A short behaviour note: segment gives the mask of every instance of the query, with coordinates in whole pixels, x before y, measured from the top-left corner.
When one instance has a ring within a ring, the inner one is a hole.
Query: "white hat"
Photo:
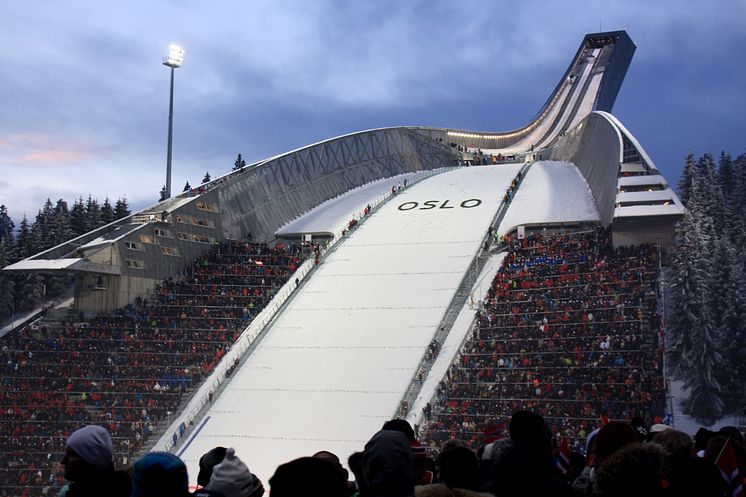
[[[258,478],[250,472],[246,464],[241,461],[235,454],[235,448],[228,448],[222,462],[214,467],[212,475],[209,482],[204,489],[222,493],[224,497],[247,497],[253,494],[262,485]]]
[[[653,424],[650,429],[650,433],[656,433],[671,429],[671,427],[667,425],[663,424]]]

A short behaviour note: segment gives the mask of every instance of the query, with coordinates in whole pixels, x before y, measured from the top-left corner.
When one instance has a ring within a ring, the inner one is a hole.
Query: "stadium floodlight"
[[[168,136],[167,159],[166,183],[165,188],[165,199],[171,198],[171,181],[172,159],[173,118],[174,75],[174,69],[180,67],[183,61],[185,49],[180,46],[172,43],[169,47],[169,52],[168,57],[163,60],[163,65],[169,67],[171,75],[170,80],[170,94],[169,115]]]
[[[185,49],[180,46],[172,43],[169,47],[169,52],[168,57],[164,59],[163,64],[172,68],[177,68],[181,66],[184,57]]]

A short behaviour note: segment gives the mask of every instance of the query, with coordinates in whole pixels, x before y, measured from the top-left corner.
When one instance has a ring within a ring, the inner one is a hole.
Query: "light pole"
[[[167,161],[165,199],[171,198],[171,182],[172,160],[173,117],[174,76],[174,70],[182,65],[185,50],[178,45],[172,44],[169,47],[169,52],[168,57],[163,60],[163,65],[170,67],[170,92],[169,115],[168,138]]]

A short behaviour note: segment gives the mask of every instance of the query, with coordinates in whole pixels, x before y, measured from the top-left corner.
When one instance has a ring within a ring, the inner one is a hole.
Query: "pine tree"
[[[37,274],[31,273],[17,275],[15,287],[16,303],[16,312],[23,312],[32,310],[41,306],[43,295],[43,278]]]
[[[86,232],[93,230],[101,226],[101,218],[100,207],[98,204],[97,200],[93,199],[89,194],[86,204]]]
[[[14,237],[14,230],[15,226],[13,221],[9,216],[5,205],[0,205],[0,240],[4,240],[7,242],[8,246],[12,246]]]
[[[8,214],[5,205],[0,205],[0,269],[1,269],[13,262],[14,224]],[[12,275],[4,271],[0,271],[0,322],[4,322],[11,317],[14,309],[14,283]]]
[[[729,203],[732,214],[730,217],[730,226],[731,236],[735,244],[736,249],[740,252],[746,251],[746,216],[742,213],[746,212],[746,154],[742,154],[733,161],[734,181],[733,191],[730,197]]]
[[[239,153],[235,162],[234,161],[234,165],[233,169],[234,171],[239,169],[244,166],[245,166],[245,162],[242,158],[241,154]]]
[[[0,273],[0,322],[3,322],[12,317],[14,309],[14,304],[15,286],[12,275],[4,271]],[[0,268],[7,266],[10,262],[11,254],[11,247],[6,239],[2,238],[0,241]]]
[[[698,162],[701,171],[701,175],[695,179],[704,210],[704,215],[712,221],[714,230],[716,236],[722,235],[725,231],[725,202],[723,192],[720,186],[719,177],[712,154],[705,154]]]
[[[126,197],[122,197],[117,200],[114,211],[115,219],[123,219],[131,214],[127,201]]]
[[[724,361],[718,372],[720,382],[724,387],[724,399],[727,408],[731,411],[740,407],[739,405],[746,397],[746,363],[744,359],[744,350],[746,350],[746,295],[744,281],[746,275],[743,261],[728,238],[722,237],[718,244],[714,257],[714,267],[713,276],[714,288],[712,294],[720,314],[714,321],[722,341],[721,347]]]
[[[680,199],[684,206],[688,206],[688,202],[691,195],[691,192],[697,172],[696,165],[693,154],[691,152],[686,156],[685,165],[678,186],[678,191]]]
[[[695,179],[690,194],[687,211],[680,225],[677,238],[674,261],[674,279],[672,287],[672,310],[670,324],[672,343],[670,356],[677,376],[683,378],[688,397],[684,402],[684,412],[691,415],[701,423],[710,424],[722,416],[724,407],[722,398],[723,388],[718,377],[718,368],[722,366],[723,358],[721,349],[723,342],[718,334],[720,330],[714,326],[711,285],[712,263],[709,256],[714,252],[715,227],[705,213],[706,207],[702,194],[703,187],[702,182]]]
[[[697,297],[701,298],[702,292],[701,285],[705,278],[701,273],[698,264],[699,251],[698,234],[698,228],[692,209],[688,209],[678,227],[672,265],[671,306],[671,311],[669,319],[669,327],[671,338],[669,350],[669,359],[673,369],[674,376],[680,377],[685,374],[690,365],[687,361],[689,352],[692,348],[692,337],[689,331],[696,327],[699,319],[699,304]]]
[[[85,234],[88,230],[86,210],[83,198],[81,195],[75,202],[70,212],[70,217],[71,229],[74,237],[76,237]]]
[[[108,197],[106,197],[104,202],[101,208],[100,221],[102,225],[107,225],[114,221],[115,219],[114,209],[113,208]]]
[[[161,190],[159,196],[159,203],[168,199],[168,193],[165,185],[164,185]]]
[[[725,198],[730,201],[735,185],[735,181],[733,167],[733,163],[730,154],[726,154],[723,150],[721,154],[718,165],[718,182]]]
[[[19,232],[16,241],[14,258],[17,260],[24,259],[34,254],[33,249],[33,245],[30,226],[25,213],[19,227]]]
[[[183,189],[183,192],[187,192],[191,190],[191,187],[188,181],[187,180]]]
[[[54,242],[55,216],[53,204],[50,199],[47,199],[42,209],[38,212],[35,220],[31,227],[31,234],[32,244],[31,249],[33,254],[43,251],[55,245]]]
[[[202,180],[202,184],[208,183],[212,180],[211,179],[209,172],[206,172],[206,173]]]

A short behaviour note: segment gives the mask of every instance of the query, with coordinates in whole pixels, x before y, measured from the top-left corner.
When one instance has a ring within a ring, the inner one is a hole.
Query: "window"
[[[161,252],[163,255],[180,257],[180,254],[178,248],[172,247],[161,247]]]
[[[144,262],[140,260],[128,260],[130,259],[126,260],[127,267],[137,269],[144,269]]]
[[[177,232],[177,235],[180,240],[190,241],[191,239],[190,235],[186,233],[182,232]]]
[[[616,207],[648,206],[665,205],[669,205],[673,203],[672,199],[658,199],[656,200],[650,200],[648,201],[642,200],[637,201],[619,202]]]
[[[211,239],[209,237],[202,235],[192,235],[192,240],[196,242],[203,243],[211,243]]]
[[[170,232],[169,231],[162,228],[154,228],[154,232],[155,236],[166,237],[170,238],[172,237]]]
[[[143,250],[141,246],[136,242],[129,241],[125,241],[125,246],[128,250],[141,251]]]
[[[191,216],[184,216],[180,215],[176,217],[176,221],[180,223],[197,225],[200,226],[214,228],[214,222],[211,220],[198,218]]]
[[[205,227],[214,227],[214,224],[212,220],[194,218],[194,224]]]
[[[158,243],[154,237],[150,235],[141,234],[139,235],[139,239],[142,243],[151,244],[156,244]]]
[[[197,202],[196,205],[197,208],[208,212],[217,212],[217,206],[214,204],[210,204],[202,202]]]

